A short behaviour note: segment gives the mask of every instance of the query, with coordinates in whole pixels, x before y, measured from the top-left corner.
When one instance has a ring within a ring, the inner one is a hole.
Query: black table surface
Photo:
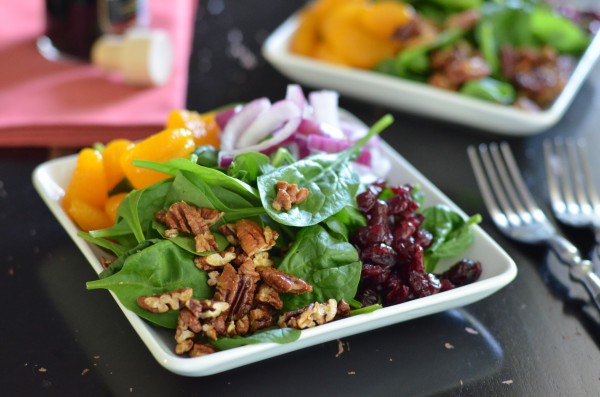
[[[600,396],[600,325],[598,313],[590,306],[580,288],[565,278],[564,270],[546,248],[519,244],[502,236],[492,224],[485,209],[466,155],[466,148],[475,143],[505,140],[511,144],[526,180],[540,202],[547,203],[542,162],[542,140],[555,136],[586,137],[597,179],[600,179],[600,158],[593,155],[600,146],[600,67],[596,67],[559,124],[542,133],[521,137],[507,137],[395,111],[341,96],[341,105],[370,124],[389,111],[397,121],[381,136],[467,213],[484,215],[482,226],[515,260],[519,271],[515,281],[491,296],[468,306],[341,339],[345,351],[338,355],[338,341],[333,341],[207,377],[183,377],[165,370],[152,356],[108,293],[86,291],[85,282],[95,278],[95,273],[38,196],[31,182],[32,170],[56,152],[49,148],[0,148],[0,282],[3,317],[0,328],[0,394],[12,396],[231,396],[235,395],[412,396]],[[203,0],[198,11],[189,81],[188,108],[203,111],[223,104],[265,96],[278,100],[290,81],[273,69],[260,55],[260,46],[271,31],[304,2],[299,0],[285,2]],[[585,253],[593,247],[591,231],[562,228]]]

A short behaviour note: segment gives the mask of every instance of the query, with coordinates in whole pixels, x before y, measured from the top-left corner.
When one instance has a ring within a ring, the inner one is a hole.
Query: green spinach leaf
[[[276,343],[280,344],[293,342],[299,339],[301,332],[300,330],[289,328],[280,328],[276,329],[269,329],[257,332],[251,335],[244,336],[226,337],[219,338],[218,340],[209,342],[219,350],[225,350],[245,345],[264,343]]]
[[[474,237],[471,226],[481,222],[481,215],[474,215],[465,221],[460,215],[444,205],[439,205],[426,208],[422,211],[425,219],[421,227],[433,234],[433,243],[425,252],[425,270],[432,273],[440,259],[456,256],[465,250],[472,242]]]
[[[208,287],[206,272],[197,269],[193,262],[194,255],[182,249],[175,244],[168,240],[161,240],[127,256],[123,262],[121,270],[107,277],[86,283],[87,289],[108,289],[115,293],[119,300],[125,307],[154,324],[168,328],[175,328],[177,323],[178,311],[171,311],[161,314],[152,313],[139,307],[137,303],[138,297],[152,295],[175,290],[186,287],[194,288],[194,298],[201,299],[212,297],[212,290]]]
[[[357,251],[352,244],[331,236],[320,224],[300,229],[295,240],[279,267],[283,271],[301,278],[313,286],[312,293],[297,295],[281,294],[284,302],[284,311],[303,307],[314,302],[324,302],[330,298],[350,302],[356,294],[362,267]]]
[[[393,122],[393,116],[386,115],[373,125],[368,134],[350,148],[337,154],[321,154],[308,157],[290,165],[281,167],[272,172],[263,175],[258,178],[258,187],[262,204],[268,215],[276,221],[285,225],[300,227],[314,225],[336,213],[346,206],[352,204],[360,183],[359,176],[350,166],[349,162],[355,159],[361,149],[371,137],[378,134]],[[297,184],[299,188],[306,188],[310,191],[307,199],[298,205],[294,205],[290,211],[277,211],[271,207],[277,194],[276,185],[278,181],[284,181],[291,184]]]

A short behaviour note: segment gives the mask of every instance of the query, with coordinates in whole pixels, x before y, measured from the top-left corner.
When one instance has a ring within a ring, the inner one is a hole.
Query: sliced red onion
[[[279,147],[282,143],[288,139],[296,132],[301,119],[297,117],[288,120],[281,128],[274,132],[271,138],[262,141],[254,145],[243,148],[227,150],[222,149],[219,153],[219,166],[224,167],[231,162],[231,161],[237,154],[251,151],[269,154]]]
[[[357,163],[365,165],[370,167],[371,166],[373,161],[372,158],[372,152],[368,150],[363,149],[358,157],[355,161]]]
[[[344,132],[337,128],[336,128],[329,124],[325,123],[320,123],[312,119],[304,118],[298,128],[298,133],[306,135],[319,135],[341,140],[347,140]]]
[[[326,123],[336,128],[339,128],[339,118],[338,105],[339,95],[337,92],[328,90],[310,92],[309,97],[309,102],[313,111],[313,118],[320,123]]]
[[[226,125],[233,116],[242,109],[242,106],[238,105],[238,106],[231,107],[217,112],[215,115],[215,121],[221,130],[223,130]]]
[[[302,89],[298,84],[289,84],[287,87],[285,99],[289,100],[293,102],[297,105],[300,110],[301,114],[304,114],[307,102]]]
[[[339,127],[347,139],[353,142],[359,140],[367,134],[369,129],[365,125],[356,123],[351,121],[343,120],[339,120]]]
[[[240,111],[233,115],[222,131],[221,136],[221,149],[226,150],[232,150],[236,148],[237,143],[241,136],[257,117],[271,107],[271,103],[270,100],[266,98],[258,98],[245,105]]]
[[[344,150],[352,146],[352,143],[347,141],[335,139],[323,136],[313,134],[307,137],[307,142],[308,148],[312,150],[330,153],[336,153]]]
[[[298,118],[302,115],[300,109],[295,103],[290,100],[282,100],[275,103],[268,109],[261,113],[248,127],[239,137],[235,144],[235,148],[244,148],[258,143],[283,125],[287,120],[294,118]]]

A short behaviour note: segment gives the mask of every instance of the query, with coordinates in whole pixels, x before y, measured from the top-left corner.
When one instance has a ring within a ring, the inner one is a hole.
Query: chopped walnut
[[[300,294],[308,292],[312,292],[312,286],[305,281],[297,277],[282,271],[273,267],[259,267],[257,269],[263,281],[280,293]]]
[[[289,211],[294,204],[300,204],[307,198],[309,194],[309,190],[304,187],[299,189],[297,184],[291,184],[284,181],[277,181],[276,186],[277,190],[277,194],[271,206],[277,211],[284,209],[285,211]]]
[[[334,320],[349,315],[349,307],[343,300],[339,303],[334,299],[330,299],[325,303],[315,302],[301,309],[294,310],[281,315],[278,320],[278,325],[283,328],[286,327],[301,329],[311,328]]]
[[[164,313],[170,310],[177,310],[192,298],[193,292],[192,288],[183,288],[175,291],[152,295],[153,296],[142,296],[138,297],[137,302],[141,308],[154,313]]]
[[[263,229],[255,222],[245,219],[241,219],[235,223],[235,228],[237,237],[243,250],[249,257],[259,252],[267,251],[275,245],[276,240],[279,236],[277,232],[273,230],[268,226]]]
[[[212,250],[218,250],[218,246],[212,234],[208,228],[220,220],[224,213],[213,209],[195,207],[182,201],[178,202],[172,204],[167,211],[158,211],[155,215],[156,219],[167,226],[165,238],[177,236],[180,231],[194,236],[196,243],[196,252],[202,252]]]

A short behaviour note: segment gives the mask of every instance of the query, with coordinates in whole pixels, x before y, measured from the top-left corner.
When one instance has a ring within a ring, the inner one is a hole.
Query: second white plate
[[[263,56],[279,71],[293,80],[310,86],[335,90],[345,95],[391,108],[461,124],[504,135],[521,136],[536,134],[544,131],[558,122],[566,111],[600,55],[600,34],[596,36],[578,63],[575,70],[561,94],[549,109],[536,113],[523,111],[513,107],[494,104],[430,86],[366,70],[340,66],[293,54],[289,49],[289,42],[298,24],[298,19],[294,14],[271,34],[265,42],[262,49]]]

